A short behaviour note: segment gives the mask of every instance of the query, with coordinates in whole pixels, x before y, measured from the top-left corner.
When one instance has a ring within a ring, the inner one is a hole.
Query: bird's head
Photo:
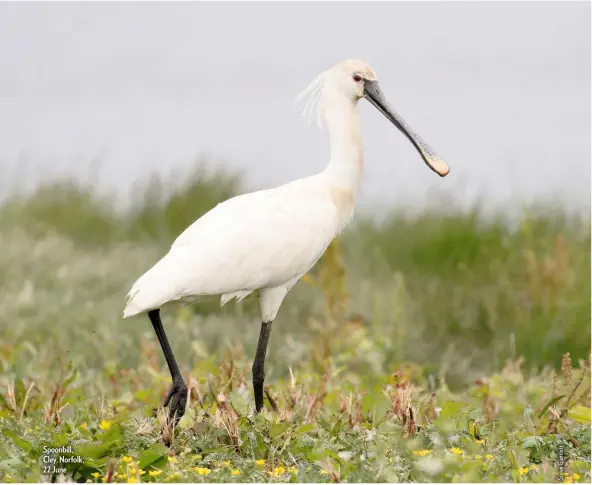
[[[449,168],[445,161],[420,138],[394,109],[388,103],[379,86],[375,71],[365,62],[354,59],[350,59],[341,62],[317,76],[309,86],[300,94],[299,98],[310,95],[304,110],[304,115],[312,113],[316,109],[319,115],[319,121],[322,110],[334,100],[347,100],[354,103],[363,98],[367,99],[374,106],[410,140],[430,169],[443,177],[449,173]]]
[[[373,69],[369,65],[362,61],[354,59],[350,59],[337,64],[326,72],[325,77],[325,86],[345,96],[355,102],[364,96],[364,87],[366,82],[376,82],[376,75]]]

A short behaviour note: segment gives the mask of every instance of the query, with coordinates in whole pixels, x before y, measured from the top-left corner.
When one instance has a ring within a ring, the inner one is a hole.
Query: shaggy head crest
[[[313,79],[313,81],[295,98],[297,103],[306,99],[301,118],[310,122],[314,115],[317,117],[317,122],[319,127],[322,128],[322,108],[321,104],[322,92],[324,86],[328,71],[324,71]]]

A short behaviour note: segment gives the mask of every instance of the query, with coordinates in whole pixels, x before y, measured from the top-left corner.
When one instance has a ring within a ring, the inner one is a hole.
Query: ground
[[[572,369],[566,356],[565,372],[556,377],[551,370],[526,379],[518,362],[508,362],[501,372],[480,380],[461,393],[453,393],[444,386],[431,387],[411,364],[391,374],[360,375],[348,369],[347,347],[327,361],[324,370],[307,364],[291,370],[290,378],[270,381],[264,413],[255,415],[247,361],[242,356],[206,359],[199,367],[188,372],[191,398],[188,411],[175,428],[168,424],[165,413],[156,411],[169,383],[155,348],[146,342],[145,360],[138,369],[120,369],[112,375],[108,369],[81,382],[73,369],[68,369],[52,393],[47,385],[18,380],[15,387],[10,385],[0,415],[2,429],[0,476],[1,481],[50,481],[54,467],[75,480],[97,482],[341,482],[449,481],[590,482],[590,415],[589,400],[589,369]],[[72,446],[72,452],[55,455],[44,453],[44,447]],[[94,384],[96,378],[112,382],[106,394],[97,394]],[[55,464],[48,461],[53,457],[80,457],[81,463]]]

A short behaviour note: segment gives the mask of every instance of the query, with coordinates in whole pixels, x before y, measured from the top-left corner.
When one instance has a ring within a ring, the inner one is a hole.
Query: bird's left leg
[[[169,416],[177,421],[184,415],[187,399],[188,389],[181,374],[169,343],[160,318],[160,311],[158,309],[147,312],[159,341],[170,371],[172,380],[172,386],[164,401],[165,408],[170,402],[169,411]]]
[[[278,287],[261,290],[260,299],[260,303],[262,319],[262,323],[254,362],[252,367],[254,395],[255,399],[256,412],[260,412],[263,407],[264,398],[263,395],[263,387],[265,374],[264,370],[264,366],[266,354],[272,323],[288,290],[286,286]]]

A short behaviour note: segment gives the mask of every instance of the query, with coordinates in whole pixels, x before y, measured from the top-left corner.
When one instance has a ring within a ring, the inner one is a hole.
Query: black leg
[[[263,386],[265,374],[264,371],[264,365],[269,337],[270,335],[272,322],[262,322],[255,359],[252,368],[254,393],[256,406],[256,411],[259,413],[263,406]]]
[[[170,417],[177,421],[184,415],[187,398],[187,388],[180,372],[176,361],[165,333],[160,317],[160,309],[147,312],[159,341],[170,371],[172,379],[172,386],[164,401],[165,408],[170,402],[169,413]]]

